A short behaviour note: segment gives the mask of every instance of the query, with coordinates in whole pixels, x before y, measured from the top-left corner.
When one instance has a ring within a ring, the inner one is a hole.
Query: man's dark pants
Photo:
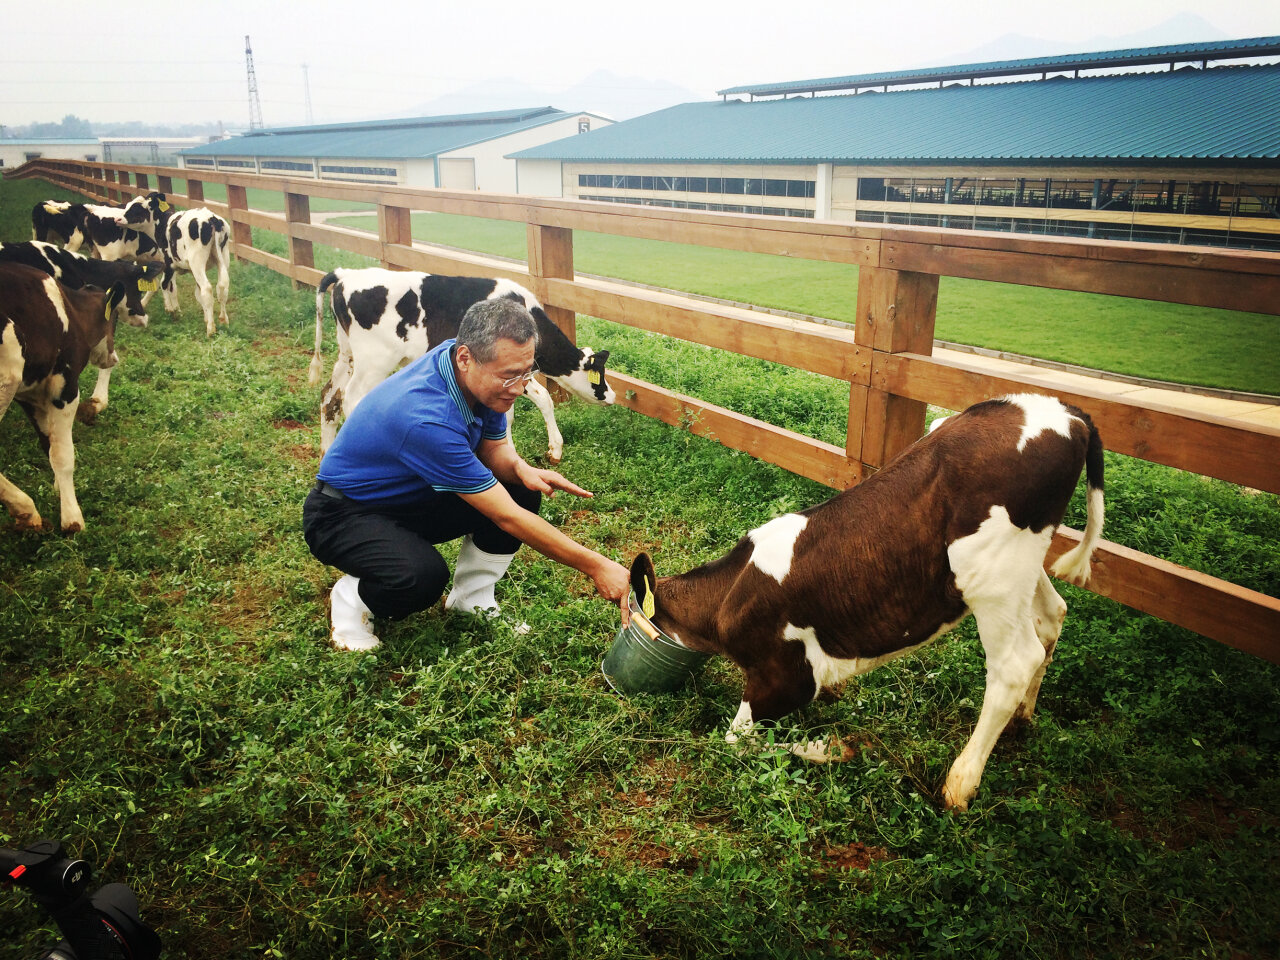
[[[319,560],[359,579],[359,596],[375,615],[396,620],[431,606],[442,595],[450,577],[448,566],[435,545],[471,534],[477,548],[489,554],[513,555],[522,543],[454,494],[443,494],[428,506],[389,506],[330,495],[317,483],[307,495],[303,511],[303,534],[312,553]],[[523,487],[504,485],[517,504],[537,514],[542,494]]]

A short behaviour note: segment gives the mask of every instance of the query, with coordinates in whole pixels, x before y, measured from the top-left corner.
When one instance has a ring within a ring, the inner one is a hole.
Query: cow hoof
[[[80,422],[86,425],[93,425],[96,421],[98,415],[102,410],[96,402],[90,401],[80,403],[77,409],[76,415],[76,419]]]
[[[84,526],[82,522],[74,522],[62,526],[61,530],[62,534],[71,535],[81,532],[83,530]]]
[[[560,464],[562,460],[562,451],[556,451],[548,450],[546,457],[549,463],[556,465]]]
[[[18,531],[40,533],[45,532],[49,529],[49,525],[37,513],[26,515],[14,517],[15,526]]]
[[[943,791],[943,805],[945,810],[952,813],[963,813],[967,812],[969,804],[969,800],[956,798],[952,793],[950,786],[946,786]]]

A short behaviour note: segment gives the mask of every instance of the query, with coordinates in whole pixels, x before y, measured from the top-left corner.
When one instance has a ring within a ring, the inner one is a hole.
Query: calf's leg
[[[548,448],[547,457],[550,462],[557,463],[561,462],[563,451],[563,438],[556,423],[554,415],[554,406],[551,396],[545,387],[536,380],[532,380],[527,384],[525,396],[535,404],[544,419],[548,438]]]
[[[214,312],[215,296],[207,276],[201,271],[195,271],[193,275],[196,286],[196,297],[202,309],[206,323],[206,333],[208,337],[212,337],[216,330]]]
[[[964,812],[976,793],[989,755],[1001,733],[1028,692],[1032,680],[1043,665],[1046,652],[1035,632],[1025,602],[991,601],[972,605],[986,657],[987,679],[979,720],[968,742],[950,769],[943,792],[944,807]]]
[[[77,412],[77,419],[86,424],[92,424],[96,418],[108,405],[109,383],[113,367],[100,367],[94,389],[90,399],[79,404]]]
[[[351,379],[353,371],[353,354],[340,326],[338,330],[338,354],[332,367],[331,376],[322,391],[320,415],[321,423],[321,455],[327,452],[337,434],[337,422],[345,407],[345,390]]]
[[[28,495],[0,473],[0,500],[13,518],[18,529],[39,529],[43,527],[43,522],[33,501]],[[14,377],[0,380],[0,420],[4,415],[14,397],[21,379],[19,366],[18,372]]]
[[[60,497],[60,526],[63,532],[77,532],[83,529],[85,522],[74,491],[74,450],[72,442],[72,428],[78,406],[78,395],[59,406],[47,401],[29,407],[28,413],[47,452],[54,477],[54,485]]]
[[[1027,691],[1014,716],[1014,721],[1028,721],[1032,719],[1038,695],[1045,672],[1052,661],[1055,648],[1062,629],[1067,609],[1066,604],[1054,588],[1048,576],[1042,568],[1032,604],[1032,620],[1036,635],[1044,649],[1044,658],[1032,679]]]
[[[785,651],[789,654],[781,663],[776,660],[757,668],[745,670],[746,682],[742,702],[725,738],[727,743],[735,744],[745,737],[750,743],[758,743],[761,722],[775,721],[813,700],[817,692],[811,669],[803,656],[803,648],[799,648],[799,655],[793,647]],[[848,761],[854,752],[841,744],[833,748],[826,741],[810,741],[803,743],[779,743],[778,747],[812,762]]]
[[[219,257],[218,268],[219,272],[216,291],[219,308],[219,322],[225,325],[229,325],[229,319],[227,314],[226,307],[229,291],[229,271],[225,259],[226,255],[224,251]]]

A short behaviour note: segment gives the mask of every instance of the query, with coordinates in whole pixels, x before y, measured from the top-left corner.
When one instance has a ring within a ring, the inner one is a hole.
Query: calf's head
[[[616,394],[606,380],[605,367],[609,354],[608,350],[593,352],[589,347],[581,350],[581,356],[577,368],[565,376],[555,378],[559,383],[584,400],[601,405],[612,405],[616,399]]]
[[[667,637],[694,649],[705,650],[715,649],[681,611],[682,604],[678,601],[673,604],[670,587],[673,578],[664,578],[662,586],[666,586],[661,602],[658,596],[660,586],[652,560],[648,554],[641,552],[633,561],[630,571],[630,583],[639,609],[644,616]],[[693,601],[696,607],[697,597],[692,597]]]
[[[163,272],[163,268],[156,264],[139,264],[135,275],[124,281],[124,294],[120,306],[125,318],[131,325],[145,327],[149,321],[143,298],[145,294],[158,290]]]
[[[116,323],[116,310],[123,304],[132,281],[116,281],[104,292],[96,295],[101,297],[101,322],[92,314],[88,317],[90,324],[84,332],[93,344],[89,354],[89,362],[102,370],[115,366],[118,362],[118,356],[114,348],[114,338]],[[97,293],[91,287],[83,291],[76,291],[77,294],[90,294]],[[92,302],[94,310],[98,309],[97,305],[99,301],[95,298]]]
[[[151,191],[144,195],[136,197],[124,205],[120,214],[114,219],[123,227],[141,232],[153,238],[156,226],[163,214],[172,209],[163,192]]]

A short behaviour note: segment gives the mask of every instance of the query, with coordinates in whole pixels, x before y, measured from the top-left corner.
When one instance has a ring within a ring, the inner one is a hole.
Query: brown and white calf
[[[124,284],[114,284],[105,292],[92,289],[69,290],[45,272],[22,264],[0,263],[0,418],[15,400],[27,413],[48,456],[61,502],[60,521],[63,532],[81,531],[85,522],[74,491],[74,457],[72,430],[79,399],[79,375],[88,362],[107,368],[116,361],[113,340],[115,309],[124,296]],[[44,522],[30,497],[0,473],[0,498],[20,528],[43,528]]]
[[[775,721],[816,697],[819,692],[919,648],[952,629],[971,612],[975,616],[987,663],[986,689],[978,724],[947,776],[943,797],[946,807],[964,811],[975,794],[988,757],[1002,730],[1014,718],[1031,719],[1042,678],[1060,633],[1066,609],[1042,565],[1084,467],[1088,490],[1086,527],[1081,543],[1054,563],[1053,574],[1080,585],[1089,580],[1091,557],[1103,525],[1103,447],[1086,414],[1051,397],[1025,394],[982,402],[951,418],[864,482],[815,507],[781,516],[748,533],[727,556],[681,575],[658,578],[646,553],[632,563],[632,585],[641,601],[656,600],[651,622],[690,649],[724,655],[734,660],[746,676],[743,700],[726,738],[732,743],[762,721]],[[830,759],[825,743],[787,745],[796,754],[817,761]]]
[[[179,269],[191,272],[196,286],[196,296],[204,315],[207,337],[215,333],[214,304],[218,306],[218,322],[225,325],[229,322],[226,307],[229,290],[228,244],[230,233],[227,222],[206,208],[195,208],[180,212],[167,203],[164,193],[153,192],[130,200],[117,214],[117,225],[152,237],[164,262],[164,275],[161,284],[166,312],[174,313],[180,308],[174,273]],[[212,264],[218,268],[216,287],[210,283],[206,272]]]
[[[334,270],[323,278],[317,290],[315,350],[308,374],[311,384],[319,383],[325,294],[332,287],[331,302],[336,321],[339,353],[321,397],[321,453],[325,453],[336,435],[338,415],[347,416],[366,394],[401,365],[426,353],[432,347],[456,335],[465,311],[484,299],[508,298],[522,304],[532,314],[540,334],[534,362],[539,371],[572,393],[592,403],[608,405],[616,400],[604,374],[609,352],[578,348],[549,318],[532,293],[510,280],[438,275],[416,272],[366,268]],[[528,382],[526,396],[535,403],[544,419],[548,435],[548,459],[560,462],[564,441],[556,425],[551,398],[544,387],[535,380]]]
[[[145,307],[146,296],[157,288],[162,269],[159,265],[93,259],[46,242],[27,242],[0,244],[0,262],[21,263],[48,273],[69,290],[90,286],[106,290],[116,283],[123,283],[124,295],[116,310],[133,326],[146,326],[148,319]],[[107,407],[109,400],[109,384],[114,366],[100,368],[91,398],[80,405],[78,415],[84,422],[90,422]]]

